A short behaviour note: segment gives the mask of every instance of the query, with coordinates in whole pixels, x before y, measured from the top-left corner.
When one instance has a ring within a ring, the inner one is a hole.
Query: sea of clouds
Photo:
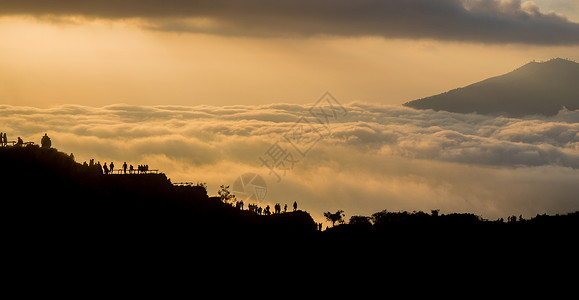
[[[291,205],[294,201],[321,222],[323,211],[345,210],[347,218],[353,215],[368,215],[384,209],[391,211],[440,209],[441,213],[470,212],[491,219],[513,215],[531,217],[539,213],[555,214],[579,210],[579,111],[562,110],[554,117],[535,116],[522,119],[413,109],[399,106],[355,102],[313,111],[315,104],[287,104],[216,106],[141,106],[120,104],[101,107],[67,105],[45,108],[0,105],[0,131],[7,132],[9,141],[18,137],[39,143],[42,135],[48,133],[55,148],[73,154],[79,163],[93,158],[100,163],[114,161],[117,169],[125,162],[135,165],[146,164],[165,173],[174,182],[207,182],[210,195],[216,194],[219,184],[232,185],[241,174],[251,173],[259,175],[266,181],[267,195],[262,201],[263,206],[278,203]]]

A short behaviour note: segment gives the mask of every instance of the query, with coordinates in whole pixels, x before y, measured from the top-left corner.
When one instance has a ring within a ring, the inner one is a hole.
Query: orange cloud
[[[513,214],[531,216],[540,213],[563,213],[579,209],[576,197],[579,190],[579,112],[561,111],[557,116],[520,119],[416,110],[398,106],[364,103],[351,103],[344,106],[349,113],[332,121],[330,134],[317,143],[304,155],[298,154],[283,137],[302,116],[316,122],[308,113],[309,105],[289,104],[218,106],[154,106],[112,105],[98,108],[74,105],[59,106],[46,109],[0,105],[0,128],[12,140],[16,135],[37,142],[46,131],[57,149],[74,153],[78,161],[90,160],[124,162],[135,165],[146,163],[164,172],[174,181],[207,181],[212,194],[222,184],[232,184],[237,177],[248,172],[259,174],[267,180],[268,192],[266,202],[292,203],[297,200],[301,206],[320,218],[324,210],[343,209],[349,214],[369,214],[382,210],[421,210],[440,209],[444,212],[473,212],[488,218],[495,218]],[[287,151],[293,151],[295,163],[287,170],[277,170],[281,177],[279,181],[259,159],[276,142]]]

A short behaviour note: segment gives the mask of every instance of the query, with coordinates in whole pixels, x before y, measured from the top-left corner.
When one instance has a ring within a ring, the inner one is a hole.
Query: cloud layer
[[[23,0],[0,4],[0,12],[5,15],[23,14],[45,17],[80,15],[91,18],[124,19],[130,18],[144,20],[147,27],[160,30],[187,32],[203,32],[227,35],[242,35],[266,37],[290,37],[319,35],[356,36],[382,36],[388,38],[424,38],[495,43],[579,44],[579,24],[570,22],[565,16],[551,12],[542,12],[534,2],[517,0],[414,0],[410,1],[400,0],[287,0],[275,1],[259,0],[237,1],[233,0],[187,1],[178,0],[150,1],[59,1]]]
[[[220,184],[232,184],[237,177],[248,172],[259,174],[266,179],[268,190],[266,201],[285,203],[298,202],[320,220],[322,211],[344,209],[349,215],[370,214],[379,210],[419,210],[440,209],[444,212],[464,211],[477,213],[489,218],[504,217],[511,214],[531,216],[537,213],[561,213],[579,209],[579,111],[562,111],[555,117],[518,119],[415,110],[403,107],[364,103],[350,103],[341,110],[327,106],[322,114],[311,115],[311,105],[275,104],[256,106],[154,106],[112,105],[98,108],[73,105],[65,105],[46,109],[0,105],[0,131],[8,132],[8,140],[18,137],[38,142],[45,131],[51,136],[54,146],[62,151],[73,152],[80,163],[93,158],[102,162],[114,161],[118,167],[124,162],[135,165],[145,163],[166,173],[174,181],[208,181],[210,193],[215,192]],[[283,164],[273,164],[273,157],[284,153]]]

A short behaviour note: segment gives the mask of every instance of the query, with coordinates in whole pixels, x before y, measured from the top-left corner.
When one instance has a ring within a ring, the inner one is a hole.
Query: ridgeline
[[[475,253],[523,249],[550,249],[563,252],[573,248],[579,223],[579,212],[558,216],[538,215],[528,221],[509,217],[509,221],[486,221],[473,214],[453,214],[393,212],[381,211],[369,217],[359,216],[352,218],[348,224],[338,225],[322,232],[317,230],[317,225],[307,212],[300,211],[268,215],[261,215],[245,210],[241,210],[214,197],[209,197],[203,186],[174,186],[164,174],[129,174],[105,175],[94,168],[76,163],[73,158],[52,148],[28,147],[0,147],[0,164],[3,174],[1,199],[3,218],[7,225],[8,249],[19,255],[33,253],[66,258],[108,253],[108,260],[118,259],[117,253],[109,249],[132,249],[132,255],[172,255],[203,251],[214,251],[271,254],[273,249],[279,253],[309,255],[316,249],[332,249],[332,253],[346,255],[361,254],[366,259],[382,257],[385,253],[408,256],[427,249],[430,257],[461,249]],[[73,253],[62,251],[70,247],[84,250]]]
[[[42,148],[35,146],[25,147],[0,147],[0,165],[5,174],[3,182],[3,210],[20,223],[31,229],[39,225],[44,228],[54,225],[65,231],[88,230],[116,231],[127,227],[152,229],[191,234],[219,234],[240,235],[246,232],[288,232],[303,234],[315,231],[316,225],[310,215],[302,211],[293,212],[282,215],[259,216],[246,210],[241,210],[222,202],[218,197],[208,197],[206,189],[202,186],[174,186],[165,174],[140,174],[136,172],[129,174],[104,175],[97,167],[83,165],[75,162],[73,158],[53,148]]]

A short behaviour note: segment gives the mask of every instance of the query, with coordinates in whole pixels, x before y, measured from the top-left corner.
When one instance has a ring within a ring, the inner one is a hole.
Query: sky
[[[403,1],[399,0],[235,1],[228,0],[206,1],[38,1],[4,1],[0,5],[0,96],[6,104],[44,107],[70,103],[98,106],[120,103],[147,105],[167,104],[178,105],[200,105],[265,104],[274,102],[311,103],[324,91],[331,91],[345,101],[368,101],[386,104],[397,104],[438,93],[510,71],[532,60],[545,60],[556,57],[579,60],[579,1],[455,0],[433,1],[423,0]]]
[[[576,112],[563,111],[551,118],[514,119],[414,110],[402,107],[402,103],[453,89],[513,70],[533,60],[541,61],[559,57],[579,61],[579,0],[524,1],[516,0],[281,0],[230,0],[188,1],[180,0],[70,1],[22,0],[0,2],[0,130],[36,142],[47,131],[60,151],[73,152],[78,161],[95,160],[149,164],[153,169],[161,169],[174,181],[207,181],[211,195],[220,184],[232,184],[241,174],[260,174],[267,183],[267,201],[290,203],[297,200],[321,222],[322,211],[344,209],[348,215],[373,213],[382,210],[431,210],[473,212],[488,218],[578,211],[579,142]],[[275,149],[292,154],[284,166],[269,170],[264,160]],[[331,120],[320,123],[311,112],[319,98],[328,110],[339,108]],[[303,154],[290,141],[291,135],[311,142],[312,148]]]

